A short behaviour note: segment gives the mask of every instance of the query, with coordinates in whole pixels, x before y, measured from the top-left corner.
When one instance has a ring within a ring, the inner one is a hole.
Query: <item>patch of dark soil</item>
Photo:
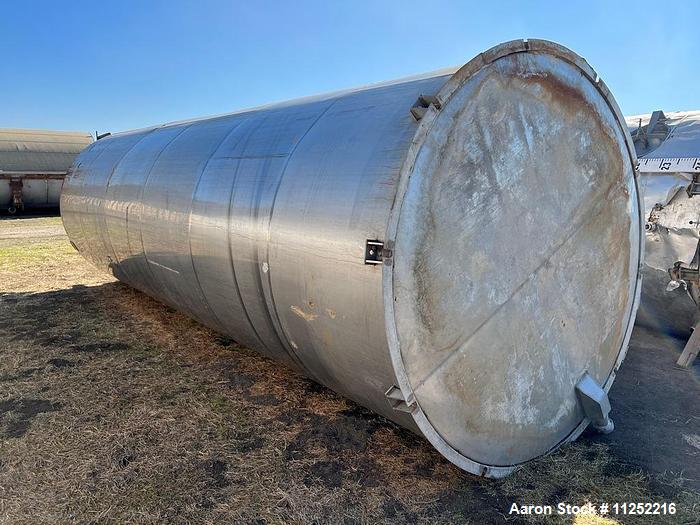
[[[117,462],[120,467],[124,468],[128,467],[130,463],[134,461],[135,457],[134,455],[130,454],[125,454],[120,457]]]
[[[277,397],[271,394],[264,394],[260,395],[247,395],[245,396],[247,400],[257,405],[262,406],[276,406],[282,403]]]
[[[18,299],[18,297],[14,294],[0,293],[0,301],[5,304],[11,305],[16,303]]]
[[[0,376],[0,381],[14,381],[18,380],[25,379],[33,375],[39,371],[43,369],[41,368],[32,367],[32,368],[23,369],[14,374],[4,374]]]
[[[98,289],[75,284],[73,288],[35,294],[29,293],[18,294],[11,298],[15,304],[12,312],[14,340],[31,342],[33,344],[48,347],[57,347],[70,346],[81,339],[81,331],[85,328],[79,325],[65,317],[64,313],[69,311],[71,316],[81,314],[86,319],[90,319],[97,308],[96,303],[97,298],[115,285],[109,285],[105,288]],[[7,298],[2,298],[5,303]]]
[[[48,400],[32,399],[9,399],[0,402],[0,416],[4,421],[4,427],[3,435],[7,437],[15,438],[23,436],[28,429],[33,419],[40,413],[51,412],[60,410],[62,406],[60,403],[54,403]]]
[[[606,476],[614,477],[630,475],[639,471],[639,469],[635,468],[624,462],[620,461],[611,461],[602,467],[602,473]]]
[[[606,435],[587,433],[587,437],[595,442],[608,444],[617,462],[630,466],[633,470],[640,469],[645,472],[662,476],[667,472],[682,473],[684,487],[695,491],[700,490],[700,461],[695,460],[697,451],[683,438],[683,434],[697,434],[700,417],[700,384],[698,380],[700,367],[696,364],[691,370],[679,369],[675,364],[684,342],[660,336],[654,332],[640,327],[635,327],[626,359],[620,370],[609,394],[612,407],[612,417],[615,423],[615,431]]]
[[[468,518],[472,523],[505,523],[507,518],[507,522],[518,525],[525,524],[525,520],[517,516],[509,516],[508,512],[513,502],[501,494],[495,496],[486,492],[479,484],[469,480],[464,480],[456,489],[443,492],[426,515],[433,516],[438,515]]]
[[[320,461],[315,463],[309,468],[309,472],[304,478],[304,484],[308,487],[320,484],[329,489],[338,488],[342,485],[342,467],[337,461]]]
[[[419,519],[417,514],[409,510],[397,499],[390,497],[383,503],[382,508],[383,515],[393,523],[414,523]]]
[[[222,488],[230,484],[226,477],[227,466],[226,462],[216,459],[207,463],[206,468],[209,475],[212,479],[214,486],[218,488]]]
[[[219,345],[227,348],[231,346],[235,346],[237,344],[235,340],[227,336],[219,334],[218,333],[215,337],[214,335],[213,341]]]
[[[173,386],[171,389],[162,391],[157,396],[158,401],[172,405],[176,400],[190,392],[188,388]]]
[[[109,353],[127,350],[129,349],[129,345],[123,342],[117,341],[99,341],[88,343],[71,345],[71,350],[83,353]]]
[[[368,409],[356,404],[351,404],[353,405],[349,408],[338,413],[348,419],[350,424],[356,427],[365,427],[368,433],[372,434],[384,426],[391,425],[393,424],[381,416],[373,412]]]
[[[247,374],[241,373],[234,371],[229,371],[224,374],[225,379],[228,383],[228,386],[234,389],[244,392],[248,391],[256,382],[256,378]]]
[[[30,321],[29,326],[34,323],[34,329],[32,335],[44,335],[51,334],[51,331],[56,328],[61,324],[57,316],[52,312],[48,312],[40,317],[40,324],[37,328],[35,320],[32,324]],[[44,304],[28,303],[21,303],[23,310],[23,315],[31,321],[33,318],[32,312],[36,315],[37,309],[44,309]],[[22,331],[24,335],[28,335],[26,331]],[[26,327],[27,323],[23,326]]]
[[[394,436],[398,441],[401,447],[413,448],[418,447],[424,447],[426,443],[424,439],[420,437],[413,432],[405,428],[400,427],[392,422],[385,420],[386,427],[391,430]]]
[[[249,436],[242,438],[238,438],[233,446],[234,450],[241,453],[245,453],[260,449],[264,446],[265,442],[264,438],[257,436]]]
[[[52,358],[47,361],[47,364],[52,365],[56,368],[62,368],[74,366],[76,364],[72,361],[60,358]]]
[[[332,394],[332,391],[319,383],[308,379],[303,379],[303,387],[306,393],[314,395],[323,395],[323,394],[327,395]]]
[[[569,495],[570,493],[570,489],[564,487],[560,487],[550,494],[548,498],[541,502],[541,503],[545,504],[556,505],[561,502],[570,501]]]
[[[597,458],[598,454],[595,450],[588,450],[583,454],[586,461],[592,461]]]
[[[418,460],[408,460],[404,462],[408,468],[401,473],[404,475],[416,476],[423,478],[432,478],[437,462],[436,458],[432,457],[422,458]]]
[[[356,403],[348,402],[349,407],[339,412],[339,414],[348,417],[370,419],[378,416],[373,412]]]
[[[76,330],[65,333],[57,334],[48,333],[50,334],[46,336],[46,332],[36,335],[35,340],[38,344],[46,347],[61,346],[66,346],[71,344],[75,341],[79,340],[81,334]]]
[[[344,473],[344,477],[350,481],[357,483],[362,487],[376,487],[384,485],[386,480],[380,471],[379,467],[375,461],[365,455],[360,455],[358,459],[351,461],[349,467],[347,464]]]
[[[649,478],[649,489],[654,495],[653,501],[659,501],[663,500],[668,501],[672,501],[677,500],[680,492],[679,487],[665,482],[663,480],[655,478]]]
[[[273,421],[279,421],[287,425],[294,425],[300,423],[305,422],[311,419],[315,415],[303,409],[288,409],[287,411],[283,412],[274,418]]]
[[[311,427],[301,430],[289,443],[285,452],[287,459],[299,459],[307,455],[309,449],[319,445],[323,447],[331,454],[337,454],[344,451],[360,452],[365,449],[371,433],[368,429],[369,425],[361,420],[343,417],[330,419],[315,415],[309,423]]]

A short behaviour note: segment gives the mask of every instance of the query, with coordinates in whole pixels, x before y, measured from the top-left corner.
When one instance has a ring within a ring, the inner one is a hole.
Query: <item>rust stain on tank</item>
[[[595,116],[599,117],[598,113],[582,93],[581,91],[567,84],[557,77],[547,73],[543,73],[538,75],[518,76],[517,79],[524,84],[537,84],[541,86],[545,92],[549,94],[551,101],[555,103],[560,107],[569,110],[573,117],[577,114],[583,105],[590,109]]]
[[[298,316],[307,321],[310,322],[314,320],[318,317],[318,314],[310,313],[312,312],[307,312],[302,309],[299,306],[293,305],[289,309]]]

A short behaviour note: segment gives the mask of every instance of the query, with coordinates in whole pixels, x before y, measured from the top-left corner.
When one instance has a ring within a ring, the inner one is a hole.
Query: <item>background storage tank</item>
[[[80,151],[92,142],[92,137],[89,133],[40,130],[16,129],[0,129],[0,205],[12,213],[25,208],[35,208],[58,207],[61,187],[67,171]]]
[[[61,201],[65,229],[81,254],[121,280],[268,355],[426,437],[447,458],[469,472],[497,477],[579,435],[590,422],[602,429],[611,429],[607,392],[626,351],[638,299],[642,227],[632,144],[620,112],[602,81],[583,59],[554,43],[532,40],[506,43],[481,54],[461,68],[199,120],[171,124],[115,135],[94,143],[79,156],[67,178]]]
[[[677,337],[687,338],[700,319],[700,207],[700,111],[665,112],[658,110],[650,114],[626,117],[639,158],[639,174],[644,196],[646,227],[645,259],[643,268],[644,280],[641,303],[637,320],[640,324]],[[678,364],[691,364],[686,361]]]

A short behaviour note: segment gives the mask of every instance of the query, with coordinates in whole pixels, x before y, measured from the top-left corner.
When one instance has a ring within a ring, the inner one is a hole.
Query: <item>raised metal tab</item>
[[[423,107],[428,107],[432,104],[437,110],[441,109],[441,105],[438,98],[432,95],[427,95],[421,94],[418,99],[418,103]]]
[[[411,397],[408,401],[405,399],[402,392],[396,385],[392,385],[385,394],[391,405],[394,410],[411,413],[416,409],[415,399]]]
[[[428,109],[431,104],[437,109],[441,109],[441,104],[439,100],[436,96],[430,95],[425,95],[421,94],[418,98],[416,102],[411,109],[411,112],[416,121],[420,121],[424,116]]]
[[[576,392],[585,414],[595,429],[603,433],[611,433],[614,429],[614,423],[609,417],[609,413],[611,408],[607,394],[593,378],[586,372],[576,385]]]
[[[696,195],[700,195],[700,174],[694,172],[692,182],[686,188],[687,195],[691,198]]]
[[[367,240],[366,244],[365,253],[365,264],[375,265],[382,264],[383,259],[384,243],[380,241],[376,240]]]
[[[427,107],[415,106],[411,108],[411,112],[416,121],[420,121],[424,116],[427,111]]]

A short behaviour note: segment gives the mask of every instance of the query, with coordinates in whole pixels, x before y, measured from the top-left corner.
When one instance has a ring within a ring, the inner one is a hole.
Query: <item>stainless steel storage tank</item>
[[[90,133],[43,130],[21,129],[0,129],[0,209],[5,209],[12,213],[25,208],[43,208],[59,206],[59,198],[61,187],[67,171],[81,150],[93,141]]]
[[[468,471],[495,478],[579,435],[593,418],[599,426],[607,426],[607,391],[625,354],[638,300],[642,227],[633,148],[623,118],[604,84],[584,60],[558,44],[532,40],[505,43],[476,57],[462,68],[219,116],[124,133],[97,141],[76,160],[61,199],[65,229],[80,252],[99,267],[110,269],[121,280],[268,355],[426,437],[448,459]]]

